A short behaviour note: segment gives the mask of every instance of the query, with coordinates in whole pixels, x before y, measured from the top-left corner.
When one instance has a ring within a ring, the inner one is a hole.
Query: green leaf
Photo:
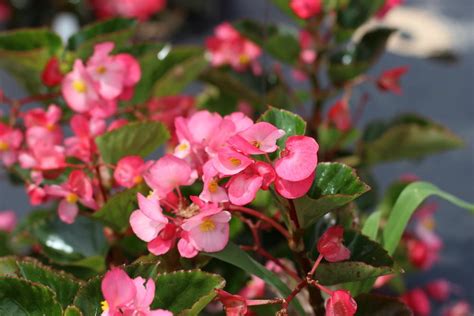
[[[169,138],[169,133],[166,128],[165,125],[159,122],[149,121],[145,122],[138,122],[130,123],[118,129],[106,133],[96,138],[96,142],[103,159],[105,162],[115,164],[123,157],[131,155],[137,155],[144,157],[152,153]]]
[[[355,298],[357,305],[357,309],[356,316],[412,316],[413,312],[404,304],[400,300],[396,298],[378,295],[368,294],[361,294]]]
[[[58,35],[46,29],[24,29],[0,33],[0,67],[11,73],[16,79],[25,84],[26,88],[33,93],[39,93],[40,88],[43,87],[40,77],[44,67],[50,58],[55,55],[59,55],[62,48],[62,42]]]
[[[347,1],[347,6],[342,7],[338,10],[337,21],[338,25],[343,28],[351,30],[354,30],[363,24],[371,17],[384,5],[385,1],[383,0],[358,0],[356,1]]]
[[[348,261],[333,263],[321,263],[315,274],[315,279],[320,281],[323,285],[333,285],[341,283],[360,281],[382,275],[395,273],[399,271],[393,267],[394,262],[382,245],[376,242],[371,240],[367,237],[351,230],[344,231],[344,244],[351,251],[351,256]],[[316,250],[316,246],[314,246],[313,259],[319,255]]]
[[[369,125],[364,133],[364,140],[358,150],[363,162],[369,165],[378,163],[404,159],[418,159],[436,153],[461,147],[464,143],[460,138],[441,125],[421,117],[409,114],[405,114],[388,123],[379,122],[375,122]]]
[[[408,222],[412,215],[421,203],[428,197],[432,195],[437,196],[471,212],[474,213],[474,204],[468,203],[450,194],[427,182],[415,182],[408,185],[401,193],[396,202],[384,227],[382,234],[384,248],[392,255],[399,243],[399,242]]]
[[[98,219],[106,225],[112,228],[117,232],[122,233],[129,227],[129,218],[132,212],[138,208],[137,195],[138,192],[145,194],[150,190],[146,185],[142,184],[118,193],[117,193],[107,200],[107,201],[101,209],[93,214],[92,217]]]
[[[198,315],[201,310],[211,302],[216,295],[215,289],[222,289],[226,282],[218,275],[208,273],[197,270],[189,271],[177,271],[169,273],[158,274],[155,279],[156,285],[155,299],[152,305],[153,308],[159,308],[168,310],[172,312],[176,315]]]
[[[268,270],[233,243],[229,242],[224,250],[214,253],[207,253],[207,255],[218,259],[240,268],[248,273],[259,277],[267,283],[271,285],[285,297],[289,295],[292,291],[277,276]],[[301,315],[305,314],[304,310],[300,305],[298,300],[292,300],[293,304]]]
[[[50,213],[48,217],[43,217],[29,228],[30,232],[36,240],[41,246],[42,253],[56,264],[83,267],[99,272],[105,269],[104,257],[108,249],[108,245],[104,235],[102,225],[86,217],[78,217],[73,224],[66,224],[58,219],[55,213]]]
[[[0,256],[4,256],[12,254],[13,252],[11,248],[10,243],[11,234],[3,231],[0,231]]]
[[[147,52],[138,57],[139,62],[142,70],[142,78],[135,88],[134,96],[132,100],[132,104],[142,103],[146,101],[153,95],[158,96],[176,94],[186,87],[189,83],[197,77],[204,68],[206,63],[203,58],[204,54],[202,48],[194,46],[185,46],[173,47],[169,44],[160,47],[149,47]],[[172,79],[172,83],[167,81]],[[191,72],[187,73],[188,69]]]
[[[62,313],[61,305],[55,300],[55,294],[45,286],[28,281],[12,277],[2,276],[4,277],[0,277],[0,314],[4,315],[27,316],[39,316],[43,315],[54,316],[60,316]]]
[[[101,303],[104,299],[102,295],[101,286],[102,276],[97,276],[92,278],[79,289],[76,296],[74,300],[74,305],[79,308],[83,315],[92,316],[97,316],[101,315],[102,311],[101,307]]]
[[[67,49],[71,50],[75,50],[77,54],[80,58],[84,59],[92,54],[94,45],[101,42],[111,41],[116,44],[116,49],[125,44],[132,36],[136,25],[136,21],[132,19],[118,18],[107,20],[88,25],[68,39]]]
[[[286,110],[280,109],[275,108],[270,106],[268,110],[261,115],[258,121],[262,121],[270,123],[279,128],[285,131],[285,135],[278,140],[277,143],[280,148],[284,148],[286,141],[290,136],[299,135],[304,135],[306,128],[306,122],[298,115]]]
[[[363,234],[367,236],[371,239],[373,240],[377,240],[378,233],[380,224],[380,221],[382,213],[380,210],[376,210],[367,218],[364,224],[362,231]]]
[[[314,181],[306,196],[298,199],[294,200],[295,207],[297,212],[299,222],[302,227],[307,227],[329,212],[352,201],[370,189],[368,185],[361,181],[356,174],[355,170],[341,163],[320,163],[317,167]]]
[[[83,316],[82,312],[75,306],[68,306],[64,312],[63,316]]]
[[[395,30],[390,28],[381,27],[367,32],[358,43],[349,43],[346,48],[333,54],[330,58],[328,72],[331,79],[335,84],[340,84],[353,79],[367,71],[378,59],[384,51],[387,40]]]
[[[9,256],[5,257],[0,257],[0,276],[18,276],[17,271],[18,273],[18,268],[16,264],[16,257],[12,256]]]
[[[17,261],[18,270],[20,276],[27,280],[45,285],[55,293],[57,301],[65,308],[70,304],[71,304],[79,288],[80,284],[74,277],[61,271],[55,271],[39,263],[38,261],[30,259]]]
[[[298,31],[296,28],[292,28],[286,25],[264,24],[250,20],[244,20],[234,23],[234,27],[245,37],[254,42],[276,59],[289,64],[293,64],[297,62],[300,54],[300,47],[298,37]]]

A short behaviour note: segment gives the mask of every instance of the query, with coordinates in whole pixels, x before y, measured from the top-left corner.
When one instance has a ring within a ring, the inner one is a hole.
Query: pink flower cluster
[[[118,268],[114,268],[105,274],[101,284],[102,293],[105,299],[102,303],[102,316],[140,315],[141,316],[173,316],[170,311],[160,309],[154,310],[150,310],[150,306],[153,301],[155,294],[155,282],[151,279],[146,280],[141,277],[131,278],[122,270]]]
[[[106,18],[115,16],[119,16],[132,18],[136,18],[142,21],[147,20],[154,14],[163,10],[166,5],[166,0],[91,0],[91,4],[99,18]]]
[[[230,65],[235,71],[243,71],[251,67],[255,74],[260,74],[262,70],[257,58],[261,55],[261,49],[256,44],[242,36],[230,23],[225,22],[216,27],[214,36],[207,38],[206,45],[213,66],[217,67],[225,65]]]
[[[62,93],[69,107],[78,113],[87,114],[92,117],[97,118],[106,118],[116,113],[117,100],[127,100],[131,98],[133,94],[133,89],[141,77],[141,71],[140,66],[134,57],[128,54],[124,54],[110,55],[114,47],[114,43],[110,42],[106,42],[95,45],[94,52],[85,65],[80,59],[75,61],[72,72],[68,73],[64,78],[62,84]]]

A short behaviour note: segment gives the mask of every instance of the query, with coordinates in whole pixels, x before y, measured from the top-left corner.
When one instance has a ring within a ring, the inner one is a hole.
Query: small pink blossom
[[[214,168],[219,172],[224,175],[233,175],[238,173],[242,171],[254,162],[249,158],[245,155],[234,150],[228,147],[223,147],[218,151],[216,156],[212,159]]]
[[[76,60],[73,67],[73,71],[67,74],[62,81],[62,93],[68,106],[75,111],[79,113],[84,113],[89,111],[100,103],[101,99],[98,94],[96,84],[81,60]]]
[[[145,198],[142,194],[138,193],[137,196],[139,205],[139,209],[135,210],[130,217],[130,224],[137,237],[147,242],[149,242],[156,238],[160,232],[164,229],[168,221],[167,217],[163,215],[158,198],[154,195]]]
[[[263,297],[265,294],[265,281],[258,277],[254,275],[252,275],[251,280],[247,282],[247,283],[243,289],[239,291],[238,295],[239,295],[247,299],[253,299]]]
[[[102,304],[102,316],[136,315],[145,316],[172,316],[171,312],[159,309],[155,310],[150,310],[150,306],[155,296],[155,282],[151,278],[146,280],[141,277],[137,277],[132,279],[122,270],[118,268],[114,268],[106,273],[101,283],[101,290],[105,300]]]
[[[15,212],[10,210],[5,210],[7,211],[0,211],[0,231],[4,231],[9,232],[13,231],[16,225],[17,221],[16,213]]]
[[[23,135],[19,129],[15,129],[7,125],[0,122],[0,159],[6,167],[10,167],[12,165],[17,161],[18,155],[18,151],[21,145],[23,139]]]
[[[93,189],[91,181],[85,173],[81,170],[75,170],[70,173],[67,181],[60,185],[52,185],[45,188],[48,195],[61,198],[58,209],[58,215],[63,222],[70,224],[74,222],[79,210],[77,203],[78,201],[85,206],[94,210],[98,207],[93,197]]]
[[[331,106],[328,112],[328,122],[333,125],[339,130],[343,132],[350,130],[352,126],[352,122],[350,110],[347,101],[341,99],[335,103]]]
[[[471,316],[472,314],[472,310],[470,304],[466,301],[459,301],[454,304],[448,307],[443,309],[443,311],[442,315],[445,316]]]
[[[116,167],[114,171],[114,179],[118,184],[127,188],[130,188],[134,186],[143,182],[143,174],[146,168],[146,165],[143,159],[139,156],[128,156],[123,158],[118,162]]]
[[[288,199],[295,199],[304,196],[310,189],[314,180],[315,174],[314,172],[306,178],[302,180],[298,181],[289,181],[279,177],[276,178],[275,183],[275,188],[278,193],[282,196]]]
[[[223,304],[225,312],[226,312],[226,316],[238,316],[247,315],[248,309],[247,303],[245,298],[239,295],[233,295],[223,290],[216,290],[218,296],[218,300]]]
[[[352,316],[356,313],[357,309],[357,304],[348,291],[344,290],[338,290],[333,292],[326,302],[326,316]]]
[[[431,305],[429,300],[425,292],[421,289],[417,288],[407,292],[403,296],[402,294],[401,300],[414,312],[415,316],[426,316],[430,315],[431,311]]]
[[[53,56],[48,62],[42,72],[41,77],[43,84],[49,87],[53,87],[60,84],[63,78],[63,75],[60,69],[59,59],[55,56]]]
[[[326,230],[326,232],[322,235],[318,241],[317,246],[318,251],[327,261],[332,262],[337,262],[346,260],[350,258],[351,254],[349,249],[343,245],[343,236],[344,230],[342,226],[332,226]]]
[[[272,153],[278,149],[276,142],[280,138],[286,133],[282,130],[277,128],[271,124],[266,122],[258,122],[245,130],[232,137],[227,142],[243,153],[253,155],[257,154]]]
[[[167,96],[159,98],[153,98],[147,102],[147,106],[151,119],[159,121],[165,124],[171,132],[172,136],[175,134],[174,129],[174,122],[177,117],[183,116],[187,116],[191,110],[195,105],[195,100],[193,96],[175,95],[177,96]]]
[[[440,302],[446,301],[449,297],[453,290],[453,285],[448,281],[444,279],[438,279],[433,281],[432,281],[425,285],[425,289],[427,294],[434,299]]]
[[[155,14],[165,9],[166,4],[166,0],[92,0],[91,3],[97,15],[101,18],[107,18],[115,16],[120,16],[132,18],[136,18],[142,21],[148,20]]]
[[[290,4],[290,7],[297,16],[303,19],[307,19],[312,17],[320,13],[322,8],[322,4],[320,0],[291,0],[289,6]]]
[[[44,144],[42,141],[38,141],[30,150],[21,152],[19,156],[19,162],[21,167],[27,169],[33,169],[39,171],[58,170],[64,168],[66,164],[65,151],[62,146],[57,146],[51,145],[48,141]]]
[[[292,182],[306,180],[314,171],[318,162],[317,154],[319,147],[315,140],[313,138],[305,136],[290,136],[287,140],[285,149],[281,152],[280,157],[275,163],[275,170],[278,176],[281,178]]]
[[[95,137],[105,132],[106,126],[106,121],[98,118],[89,118],[84,115],[77,114],[72,117],[70,122],[71,128],[75,136],[70,137],[65,140],[66,152],[67,155],[77,158],[85,162],[91,162],[94,154],[97,153],[97,147],[95,143]]]
[[[256,59],[261,55],[261,49],[255,44],[241,35],[230,23],[225,22],[216,27],[214,36],[207,38],[206,42],[206,46],[211,58],[211,64],[215,67],[226,65],[229,65],[237,71],[244,71],[250,66],[256,74],[257,73],[261,72],[261,68]]]
[[[219,185],[218,171],[215,169],[211,160],[210,160],[204,164],[203,169],[203,189],[199,197],[202,200],[206,202],[216,202],[214,203],[223,202],[228,202],[228,197],[227,193],[225,189]]]
[[[387,70],[383,72],[377,80],[377,85],[381,91],[391,92],[398,95],[402,95],[402,90],[400,84],[400,78],[408,72],[408,66],[402,66],[404,67],[399,67]]]
[[[43,204],[47,199],[47,194],[45,190],[41,187],[35,184],[29,184],[27,187],[27,193],[29,197],[31,205],[35,206]]]

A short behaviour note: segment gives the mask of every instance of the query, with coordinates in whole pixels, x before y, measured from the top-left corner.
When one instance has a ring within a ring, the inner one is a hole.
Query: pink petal
[[[3,231],[10,232],[15,228],[17,220],[16,213],[13,211],[7,210],[9,211],[1,211],[0,214],[0,231]]]
[[[132,279],[122,270],[118,268],[114,268],[107,272],[104,277],[102,281],[101,286],[102,293],[104,297],[108,303],[110,311],[114,311],[118,307],[124,306],[131,302],[134,298],[136,294],[136,288],[134,283]]]
[[[239,135],[252,144],[257,144],[257,148],[263,152],[270,153],[276,151],[278,147],[275,142],[285,134],[284,131],[267,122],[258,122],[246,130],[240,133]]]
[[[75,203],[70,203],[65,200],[61,200],[58,207],[58,214],[60,219],[64,222],[68,224],[72,224],[77,216],[79,209],[77,204]]]
[[[214,228],[208,231],[204,230],[199,226],[190,231],[189,234],[190,239],[192,242],[199,250],[207,252],[216,252],[220,251],[225,248],[228,242],[229,236],[229,223],[220,223],[213,221],[214,225]]]
[[[228,185],[228,190],[229,198],[232,203],[236,205],[244,205],[252,202],[255,198],[258,191],[261,187],[263,182],[263,178],[257,174],[240,173],[234,176],[229,180]]]
[[[226,147],[219,150],[217,155],[213,160],[214,167],[221,173],[224,175],[233,175],[238,173],[243,170],[253,162],[250,158],[236,151]]]
[[[286,148],[282,153],[282,157],[275,162],[275,171],[279,177],[289,181],[300,181],[308,178],[314,171],[318,162],[317,154],[319,146],[313,138],[304,136],[290,136],[286,142]]]
[[[314,179],[314,173],[307,178],[301,181],[294,182],[285,180],[281,178],[277,178],[275,181],[275,187],[278,193],[284,197],[290,199],[295,199],[304,196],[310,189]]]
[[[136,289],[136,293],[134,303],[134,308],[139,310],[148,309],[154,298],[155,290],[155,282],[151,279],[146,280],[141,277],[136,277],[133,281]]]
[[[189,242],[188,238],[183,238],[183,235],[182,237],[179,241],[177,247],[178,245],[178,250],[181,256],[187,258],[191,258],[195,257],[198,253],[198,250],[194,245]]]
[[[148,243],[147,247],[150,252],[151,253],[158,256],[167,253],[171,248],[175,240],[176,239],[172,239],[164,240],[159,236],[154,239]]]
[[[164,228],[165,224],[161,222],[153,220],[148,217],[140,210],[136,210],[131,214],[130,219],[130,224],[133,230],[137,237],[147,242],[151,241],[156,238],[160,231]]]
[[[137,193],[137,197],[140,210],[141,211],[148,217],[153,220],[164,224],[168,223],[168,219],[163,215],[162,210],[160,206],[158,198],[154,196],[150,197],[149,198],[144,196],[140,193]]]

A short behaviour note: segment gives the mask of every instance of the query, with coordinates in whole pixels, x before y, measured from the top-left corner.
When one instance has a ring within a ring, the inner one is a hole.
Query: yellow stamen
[[[186,151],[189,147],[190,146],[186,143],[181,143],[181,144],[177,146],[177,150],[180,151]]]
[[[208,184],[208,188],[209,192],[214,193],[216,193],[218,189],[218,184],[216,180],[212,179]]]
[[[67,202],[72,204],[77,202],[79,198],[78,198],[77,194],[73,193],[68,193],[65,198]]]
[[[233,157],[232,157],[230,158],[229,159],[230,163],[234,166],[236,167],[241,165],[241,160],[237,158]]]
[[[101,65],[102,66],[98,66],[96,69],[96,72],[99,74],[104,74],[107,70],[105,66]]]
[[[136,184],[142,183],[143,181],[143,177],[140,175],[138,175],[134,177],[133,182]]]
[[[81,93],[85,93],[87,91],[87,87],[84,81],[82,80],[75,80],[72,84],[73,87],[76,92]]]
[[[152,190],[150,190],[147,196],[148,199],[151,199],[153,196],[154,195],[154,191]]]
[[[250,62],[250,59],[248,55],[243,55],[245,54],[239,56],[239,60],[240,64],[246,65],[247,64]]]
[[[106,302],[105,300],[101,302],[101,308],[104,313],[106,311],[109,310],[109,306],[107,300]]]
[[[210,219],[205,219],[199,226],[201,232],[208,232],[213,231],[216,227],[215,223]]]
[[[427,229],[432,231],[433,230],[435,229],[436,224],[433,218],[427,218],[422,221],[422,225]]]
[[[252,145],[257,148],[260,148],[261,144],[259,141],[254,140],[254,141],[251,142]]]
[[[10,147],[10,146],[7,142],[3,141],[0,140],[0,152],[5,151],[7,151]]]
[[[54,131],[56,129],[56,125],[51,123],[48,123],[46,126],[46,127],[48,131]]]

